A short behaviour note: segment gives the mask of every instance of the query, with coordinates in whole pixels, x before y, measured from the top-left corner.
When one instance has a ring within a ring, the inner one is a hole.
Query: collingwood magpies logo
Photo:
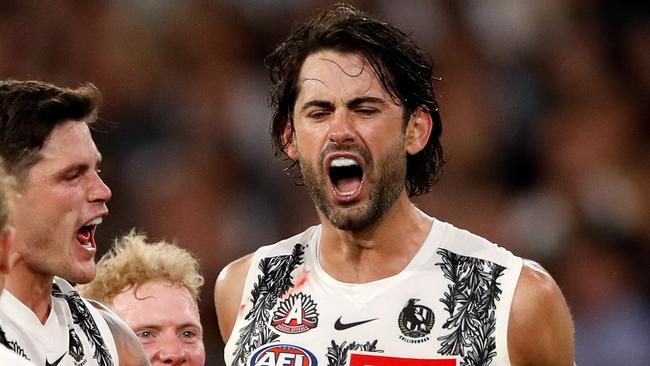
[[[432,310],[426,306],[415,304],[420,300],[418,299],[411,298],[399,314],[398,321],[399,328],[402,333],[399,337],[401,340],[410,343],[420,343],[428,341],[430,339],[428,336],[434,324],[435,318]]]

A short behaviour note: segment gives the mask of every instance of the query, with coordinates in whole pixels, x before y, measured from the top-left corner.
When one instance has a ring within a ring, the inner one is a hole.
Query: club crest
[[[402,333],[399,338],[408,343],[420,343],[428,341],[430,339],[428,336],[434,324],[435,318],[432,310],[426,306],[415,304],[420,300],[411,298],[399,314],[398,321],[399,328]]]
[[[277,330],[283,333],[290,334],[294,334],[303,333],[316,327],[318,323],[318,315],[316,303],[311,298],[311,296],[299,293],[290,296],[278,305],[271,320],[271,325]]]

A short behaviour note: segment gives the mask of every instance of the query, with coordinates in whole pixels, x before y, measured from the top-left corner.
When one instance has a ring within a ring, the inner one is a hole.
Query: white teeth
[[[99,217],[89,222],[85,225],[83,226],[97,225],[101,224],[103,220],[102,217]]]
[[[332,159],[331,166],[334,167],[341,167],[356,166],[357,164],[353,159],[340,157],[333,160]]]

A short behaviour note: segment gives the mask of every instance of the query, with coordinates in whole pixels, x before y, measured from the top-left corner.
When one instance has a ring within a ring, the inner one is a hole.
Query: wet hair
[[[431,62],[426,55],[410,38],[407,34],[386,22],[362,12],[348,4],[336,4],[294,30],[265,60],[273,87],[270,101],[273,112],[271,127],[271,136],[276,157],[286,156],[285,149],[290,141],[284,141],[283,134],[286,124],[293,123],[293,108],[299,92],[299,76],[303,63],[308,56],[322,50],[330,50],[343,53],[353,53],[361,55],[368,61],[385,89],[396,101],[404,107],[404,120],[408,121],[410,115],[420,109],[430,114],[433,122],[433,127],[429,140],[423,150],[414,155],[407,155],[406,189],[410,197],[429,192],[444,164],[443,151],[440,142],[442,125],[438,106],[433,89],[433,70]],[[289,169],[295,171],[298,167],[298,162],[293,162]]]
[[[172,284],[180,284],[188,290],[195,302],[198,302],[201,287],[204,283],[204,278],[200,273],[200,268],[197,260],[189,251],[174,244],[162,241],[151,243],[147,242],[147,237],[132,230],[129,234],[115,240],[113,248],[101,258],[97,265],[96,277],[89,283],[77,286],[77,290],[84,297],[95,300],[110,306],[115,296],[131,288],[136,291],[140,286],[149,282],[158,280]]]
[[[70,120],[82,121],[88,124],[95,122],[102,99],[101,93],[93,84],[89,83],[74,89],[60,87],[40,81],[2,80],[0,84],[0,157],[4,160],[7,171],[21,181],[28,175],[28,170],[41,159],[40,152],[46,140],[54,128]]]

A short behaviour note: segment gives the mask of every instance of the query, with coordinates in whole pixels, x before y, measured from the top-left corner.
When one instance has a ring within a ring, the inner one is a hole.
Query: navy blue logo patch
[[[287,344],[268,344],[255,351],[249,360],[248,364],[251,366],[315,366],[318,364],[316,358],[313,353],[301,347]]]

